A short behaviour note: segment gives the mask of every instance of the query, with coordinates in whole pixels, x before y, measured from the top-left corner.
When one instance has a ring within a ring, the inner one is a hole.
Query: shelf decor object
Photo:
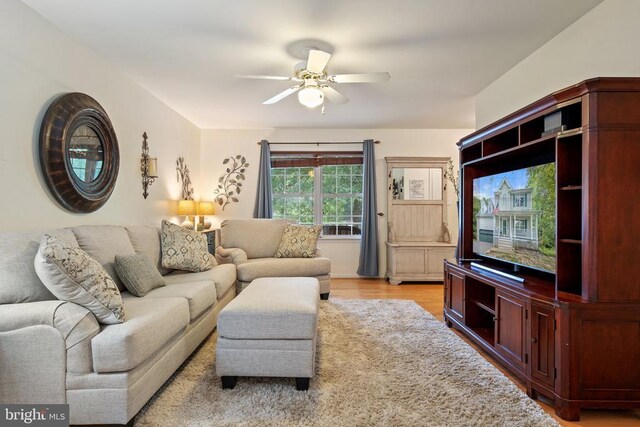
[[[541,395],[550,399],[558,417],[577,422],[582,408],[640,408],[640,271],[637,266],[640,237],[640,188],[634,184],[640,181],[640,78],[591,78],[553,93],[485,127],[460,140],[460,242],[458,259],[445,260],[444,320],[448,326],[456,328],[505,367],[525,384],[528,395],[534,399]],[[515,177],[524,170],[520,184],[510,185],[506,177],[487,188],[482,185],[498,175]],[[525,219],[530,215],[540,215],[540,220]]]
[[[143,134],[142,150],[141,159],[141,171],[143,194],[144,200],[149,196],[148,190],[158,176],[157,169],[157,157],[149,157],[149,148],[147,140],[148,138],[145,131]]]
[[[226,173],[219,178],[217,188],[214,190],[215,200],[218,204],[224,210],[227,205],[232,202],[239,202],[238,195],[241,193],[246,169],[249,165],[246,161],[245,157],[241,155],[236,155],[223,160],[223,165],[227,165],[226,169]]]
[[[193,200],[193,196],[194,190],[191,182],[189,169],[183,156],[179,156],[176,162],[177,183],[182,183],[182,200]]]
[[[91,213],[102,207],[112,194],[119,171],[119,148],[114,129],[106,112],[94,98],[82,93],[68,93],[57,98],[48,108],[42,121],[39,138],[39,159],[44,180],[56,201],[66,210],[76,213]]]
[[[183,228],[192,230],[195,229],[195,222],[193,217],[196,215],[196,206],[195,201],[191,200],[181,200],[178,202],[177,215],[180,216],[185,216],[185,220],[180,224]]]

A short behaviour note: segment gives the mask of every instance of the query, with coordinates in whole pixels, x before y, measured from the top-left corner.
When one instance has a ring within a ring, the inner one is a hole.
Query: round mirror
[[[119,151],[117,139],[112,125],[107,114],[97,101],[86,94],[78,93],[70,93],[61,96],[50,105],[45,114],[40,131],[40,162],[44,179],[56,200],[66,209],[73,212],[86,213],[95,211],[105,204],[114,190],[119,168]]]
[[[100,174],[104,160],[103,144],[96,132],[86,125],[82,125],[75,130],[70,139],[68,147],[68,157],[71,169],[78,179],[86,183],[92,182],[96,180]]]

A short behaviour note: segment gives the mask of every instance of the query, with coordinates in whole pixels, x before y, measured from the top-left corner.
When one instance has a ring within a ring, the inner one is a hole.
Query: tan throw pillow
[[[82,306],[91,311],[100,323],[113,324],[125,322],[125,314],[121,295],[114,281],[100,264],[83,250],[77,247],[72,247],[60,240],[49,235],[45,235],[34,260],[34,265],[37,275],[50,292],[60,300],[72,302]]]
[[[275,257],[280,258],[311,258],[315,256],[317,248],[317,243],[322,227],[318,225],[314,226],[307,226],[292,224],[285,227],[280,244],[276,252]]]
[[[207,239],[205,235],[192,230],[188,230],[178,225],[170,223],[169,221],[163,220],[161,230],[162,266],[167,268],[197,272],[209,270],[213,267],[208,249]]]
[[[134,255],[116,255],[115,262],[115,269],[119,277],[130,293],[138,297],[142,297],[152,290],[166,285],[165,281],[156,267],[152,263],[146,255],[142,254]]]

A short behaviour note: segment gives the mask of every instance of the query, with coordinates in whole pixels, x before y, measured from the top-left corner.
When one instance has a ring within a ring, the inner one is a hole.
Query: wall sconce
[[[143,196],[145,200],[148,195],[148,189],[153,183],[158,176],[157,173],[157,157],[149,157],[149,149],[147,141],[147,135],[144,131],[143,138],[141,160],[141,174],[142,178]]]

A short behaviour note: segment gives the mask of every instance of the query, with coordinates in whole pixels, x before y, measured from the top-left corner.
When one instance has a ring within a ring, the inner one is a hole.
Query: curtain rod
[[[365,141],[349,142],[327,142],[329,141],[321,142],[271,142],[267,141],[269,145],[344,145],[361,144]],[[380,141],[374,141],[375,144],[380,144]],[[262,142],[257,142],[258,146]]]

